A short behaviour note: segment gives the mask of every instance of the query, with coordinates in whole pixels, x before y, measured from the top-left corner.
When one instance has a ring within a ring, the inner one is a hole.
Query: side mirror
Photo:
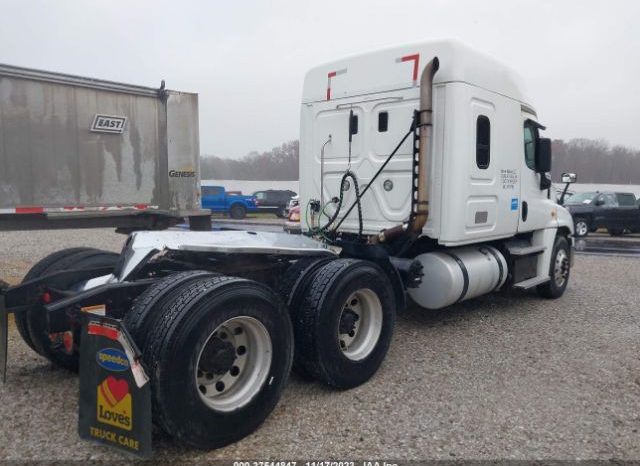
[[[604,199],[600,198],[597,198],[595,202],[595,206],[600,206],[604,205]]]
[[[540,138],[536,146],[535,160],[536,172],[541,173],[546,173],[551,171],[551,140],[548,138]]]
[[[574,183],[577,181],[577,177],[575,173],[564,173],[561,175],[561,179],[562,183],[564,183],[569,184]]]

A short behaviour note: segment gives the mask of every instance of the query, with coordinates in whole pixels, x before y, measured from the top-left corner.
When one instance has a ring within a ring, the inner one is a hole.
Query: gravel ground
[[[392,348],[380,371],[370,382],[353,390],[338,392],[293,376],[278,406],[259,431],[232,446],[206,453],[183,449],[158,432],[154,434],[155,458],[174,463],[220,458],[233,459],[387,458],[392,459],[640,459],[640,316],[638,312],[640,264],[639,259],[590,256],[577,256],[569,289],[562,299],[547,302],[530,293],[514,293],[486,296],[435,313],[412,309],[399,316]],[[29,350],[11,328],[8,384],[0,387],[0,459],[123,459],[118,453],[81,441],[76,434],[78,378],[52,366]],[[125,237],[104,230],[54,232],[0,233],[0,276],[15,283],[40,256],[65,247],[83,245],[119,250]]]

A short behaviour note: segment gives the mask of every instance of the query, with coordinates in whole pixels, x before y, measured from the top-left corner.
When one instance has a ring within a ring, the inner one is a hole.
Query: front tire
[[[556,299],[563,295],[568,284],[570,273],[570,248],[567,239],[563,236],[558,236],[555,241],[551,259],[549,275],[550,275],[550,281],[537,287],[538,293],[543,297],[550,299]]]
[[[575,220],[574,229],[576,238],[577,237],[586,237],[588,234],[590,230],[589,224],[587,220],[583,218],[578,218]]]
[[[276,405],[287,382],[292,362],[293,340],[290,320],[278,297],[267,287],[253,281],[230,277],[215,277],[196,281],[179,290],[155,322],[143,350],[143,358],[151,376],[153,412],[154,421],[181,442],[196,448],[209,449],[222,447],[249,435],[263,422]]]
[[[296,361],[306,373],[331,386],[342,389],[355,387],[369,380],[379,368],[389,348],[395,322],[395,301],[392,288],[384,272],[376,265],[367,261],[351,259],[336,259],[322,266],[314,275],[304,291],[304,298],[298,309],[292,309],[296,351]]]

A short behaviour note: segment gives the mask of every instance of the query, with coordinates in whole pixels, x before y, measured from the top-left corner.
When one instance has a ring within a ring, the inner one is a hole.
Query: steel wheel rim
[[[554,269],[554,276],[555,282],[557,287],[562,287],[568,277],[569,265],[568,255],[564,249],[560,249],[557,253],[555,260]]]
[[[272,343],[269,333],[263,324],[255,318],[247,316],[240,316],[229,319],[217,327],[209,336],[199,352],[196,364],[195,383],[200,397],[207,407],[219,411],[227,412],[236,410],[248,404],[258,393],[265,382],[270,370],[272,359]]]
[[[351,360],[356,361],[364,359],[372,353],[377,344],[382,332],[383,315],[381,302],[376,293],[370,289],[365,288],[356,291],[351,294],[344,304],[341,312],[338,330],[338,344],[344,356]],[[345,319],[350,321],[345,324]],[[357,319],[352,316],[356,315]]]
[[[586,235],[588,228],[586,222],[582,221],[578,221],[576,225],[576,229],[579,236],[583,236]]]

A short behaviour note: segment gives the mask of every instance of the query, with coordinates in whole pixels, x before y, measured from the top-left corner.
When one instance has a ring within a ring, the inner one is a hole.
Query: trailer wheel
[[[78,371],[79,355],[75,348],[72,354],[68,354],[56,344],[51,341],[48,331],[48,323],[46,311],[42,306],[32,308],[25,313],[25,320],[29,335],[35,351],[48,359],[53,363],[61,367],[74,371]],[[116,253],[89,248],[74,248],[75,251],[69,249],[69,254],[61,254],[66,251],[60,251],[60,255],[53,254],[49,257],[55,256],[55,260],[50,261],[50,265],[44,269],[39,275],[40,276],[66,270],[100,267],[115,266],[120,256]]]
[[[147,336],[160,312],[181,288],[195,281],[216,276],[217,274],[206,271],[186,271],[184,272],[174,273],[161,279],[156,282],[135,299],[131,308],[125,315],[123,319],[123,324],[130,334],[139,348],[144,348]]]
[[[218,448],[236,441],[253,432],[273,410],[287,381],[291,366],[293,337],[290,320],[278,297],[266,286],[249,280],[230,277],[213,277],[194,282],[180,290],[155,322],[143,350],[143,359],[150,372],[154,421],[168,433],[184,443],[197,448],[206,449]]]
[[[230,210],[230,214],[231,218],[236,219],[241,219],[245,218],[246,214],[246,210],[245,207],[239,204],[235,204],[231,206]]]
[[[351,259],[337,259],[326,264],[318,270],[304,292],[304,297],[294,319],[296,359],[303,367],[305,372],[334,387],[344,389],[355,387],[369,380],[380,366],[389,348],[395,322],[395,301],[393,291],[386,275],[377,265],[367,261]]]
[[[567,240],[564,236],[558,236],[555,241],[550,264],[550,281],[537,287],[538,293],[543,297],[553,299],[562,296],[568,284],[570,273],[570,255],[569,244]]]

